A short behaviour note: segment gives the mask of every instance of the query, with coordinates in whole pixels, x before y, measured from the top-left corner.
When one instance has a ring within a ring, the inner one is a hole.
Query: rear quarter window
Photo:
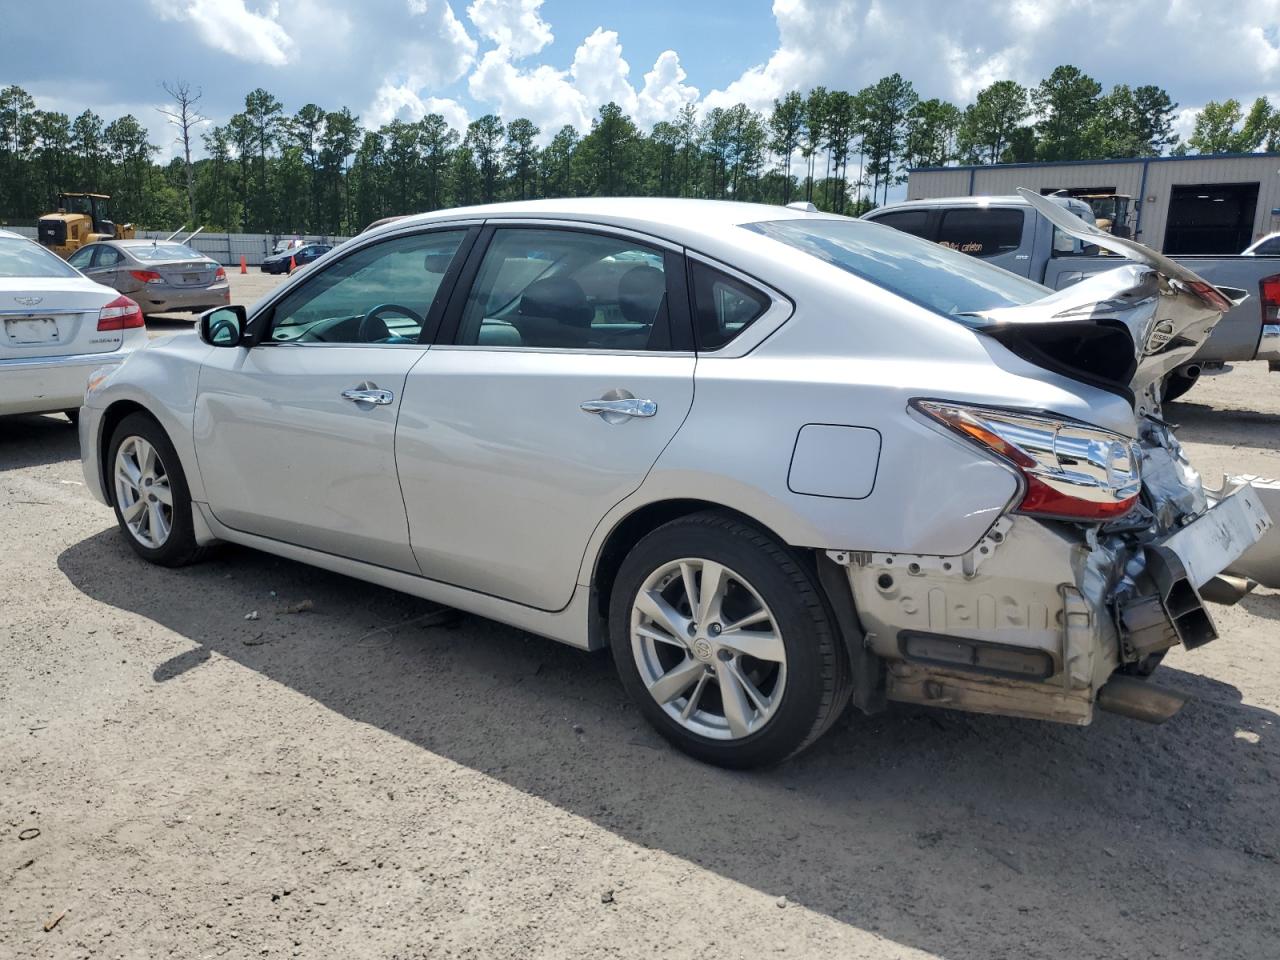
[[[767,311],[773,301],[767,294],[724,272],[699,261],[691,260],[690,272],[695,310],[695,335],[697,348],[701,351],[713,351],[726,345],[746,329]]]
[[[1021,209],[976,207],[946,210],[942,215],[936,239],[939,244],[974,257],[985,258],[1016,251],[1021,244],[1025,214]]]

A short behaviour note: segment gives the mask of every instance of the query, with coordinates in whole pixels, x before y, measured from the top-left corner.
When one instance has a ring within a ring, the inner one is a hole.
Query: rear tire
[[[177,453],[162,427],[150,415],[139,412],[125,417],[116,428],[108,446],[107,471],[116,517],[122,533],[132,549],[142,558],[152,563],[172,567],[184,566],[200,559],[205,550],[196,543],[190,493]]]
[[[779,763],[815,742],[838,718],[850,700],[851,678],[846,652],[820,589],[798,558],[788,548],[753,526],[721,513],[705,512],[674,520],[641,539],[622,563],[611,595],[609,623],[612,652],[623,684],[648,721],[673,745],[702,761],[729,768],[749,768]],[[716,585],[704,599],[704,584]]]

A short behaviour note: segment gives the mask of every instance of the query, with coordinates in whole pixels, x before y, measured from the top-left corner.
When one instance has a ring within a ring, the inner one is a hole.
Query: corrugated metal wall
[[[1118,163],[1003,166],[912,171],[908,180],[908,199],[923,199],[962,195],[1008,195],[1020,187],[1038,190],[1047,188],[1114,187],[1117,192],[1143,200],[1139,240],[1158,250],[1162,249],[1172,188],[1179,185],[1259,183],[1259,190],[1253,230],[1254,239],[1280,229],[1280,216],[1273,216],[1272,210],[1280,207],[1280,156],[1263,156],[1154,159],[1146,163],[1147,177],[1143,188],[1143,161]]]

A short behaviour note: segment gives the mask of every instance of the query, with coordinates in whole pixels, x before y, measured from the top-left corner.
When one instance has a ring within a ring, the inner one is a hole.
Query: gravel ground
[[[1103,714],[1089,729],[894,706],[876,718],[848,717],[814,750],[775,771],[739,775],[701,766],[666,748],[627,703],[606,655],[587,655],[474,617],[434,623],[430,604],[304,566],[229,546],[200,566],[174,571],[144,566],[118,537],[110,511],[90,501],[81,484],[74,433],[59,416],[0,421],[0,958],[296,956],[317,958],[811,956],[977,959],[1275,957],[1280,936],[1280,652],[1274,643],[1280,595],[1264,590],[1215,613],[1225,638],[1193,653],[1172,652],[1159,676],[1196,699],[1169,724],[1154,729]],[[1201,468],[1280,474],[1280,382],[1252,363],[1202,384],[1170,411]]]

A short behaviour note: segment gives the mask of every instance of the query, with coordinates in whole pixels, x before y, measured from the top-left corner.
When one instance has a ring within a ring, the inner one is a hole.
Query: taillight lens
[[[1280,318],[1280,274],[1264,277],[1259,283],[1259,291],[1263,325],[1277,323]]]
[[[1126,437],[1072,420],[929,400],[915,400],[912,407],[1015,468],[1023,478],[1025,490],[1017,511],[1047,518],[1102,522],[1125,515],[1137,502],[1141,488],[1140,457],[1137,445]]]
[[[163,282],[163,277],[158,272],[146,270],[134,270],[129,272],[133,278],[144,283],[158,283]]]
[[[223,267],[219,266],[216,271],[214,277],[215,281],[221,280],[225,280],[227,275]]]
[[[97,327],[97,331],[108,331],[145,327],[145,321],[140,307],[135,301],[128,297],[122,295],[111,301],[100,310]]]

